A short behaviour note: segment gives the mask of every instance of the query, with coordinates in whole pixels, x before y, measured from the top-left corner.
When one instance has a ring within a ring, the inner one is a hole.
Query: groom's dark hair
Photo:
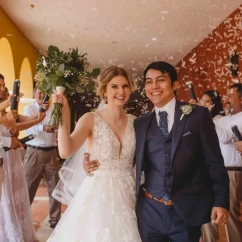
[[[148,65],[144,71],[144,82],[146,79],[146,75],[149,69],[152,69],[157,70],[163,73],[163,74],[167,73],[169,76],[171,80],[171,84],[173,84],[176,80],[177,82],[177,73],[175,67],[170,64],[166,62],[162,61],[157,61],[159,62],[154,62]]]

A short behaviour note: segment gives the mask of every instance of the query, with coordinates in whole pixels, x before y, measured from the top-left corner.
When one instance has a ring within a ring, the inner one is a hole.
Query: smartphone
[[[193,83],[190,81],[188,82],[186,82],[187,88],[188,86],[190,98],[196,100],[197,103],[198,101],[193,87]]]
[[[50,97],[48,97],[50,96],[46,94],[45,96],[42,104],[44,104],[48,103]],[[40,107],[39,111],[41,112],[45,112],[46,110],[42,107]]]
[[[16,94],[14,95],[16,96],[12,97],[11,104],[11,110],[18,110],[18,101],[20,86],[20,79],[19,81],[18,79],[14,81],[13,88],[13,94]]]

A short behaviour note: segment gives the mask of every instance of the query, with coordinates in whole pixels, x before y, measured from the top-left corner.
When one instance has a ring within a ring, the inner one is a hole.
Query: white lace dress
[[[135,212],[135,184],[133,166],[133,161],[135,149],[135,136],[132,117],[128,115],[128,120],[126,129],[123,140],[123,146],[120,154],[120,143],[113,132],[97,113],[94,113],[94,128],[91,155],[90,159],[96,159],[100,161],[100,166],[98,170],[94,172],[94,176],[90,177],[86,177],[68,207],[50,238],[49,237],[48,242],[137,242],[141,242],[137,226],[137,222]]]
[[[22,160],[21,155],[19,150],[10,150],[5,153],[3,167],[4,173],[2,189],[2,194],[0,202],[0,242],[32,242],[37,241],[35,234],[32,220],[31,213],[29,198],[25,176],[22,164]],[[4,126],[0,125],[0,135],[7,136],[11,136],[7,130]]]

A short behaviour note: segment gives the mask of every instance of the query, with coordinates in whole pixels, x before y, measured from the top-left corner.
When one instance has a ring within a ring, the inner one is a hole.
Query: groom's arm
[[[228,216],[229,204],[229,179],[227,171],[224,165],[223,157],[220,149],[218,137],[215,128],[214,124],[207,109],[204,109],[203,115],[202,117],[200,130],[203,153],[208,169],[209,176],[212,184],[211,184],[213,192],[213,209],[211,217],[212,222],[214,219],[216,223],[220,224],[226,222]]]
[[[209,114],[208,110],[204,109],[202,118],[200,131],[201,135],[201,141],[203,152],[204,157],[207,165],[210,178],[212,182],[212,187],[214,194],[214,206],[223,207],[229,210],[229,179],[227,171],[224,165],[223,157],[220,149],[218,137],[215,128],[215,126]]]
[[[83,162],[83,167],[85,171],[88,176],[93,176],[94,174],[92,172],[98,169],[100,164],[99,163],[97,160],[92,160],[90,161],[89,159],[90,155],[89,153],[85,153],[84,155]]]

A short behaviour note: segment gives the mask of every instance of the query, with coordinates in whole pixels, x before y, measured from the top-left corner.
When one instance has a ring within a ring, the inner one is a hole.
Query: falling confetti
[[[70,33],[70,36],[73,40],[75,38],[75,34],[74,33]]]
[[[47,34],[51,31],[51,27],[50,29],[49,27],[45,33],[46,34]]]

